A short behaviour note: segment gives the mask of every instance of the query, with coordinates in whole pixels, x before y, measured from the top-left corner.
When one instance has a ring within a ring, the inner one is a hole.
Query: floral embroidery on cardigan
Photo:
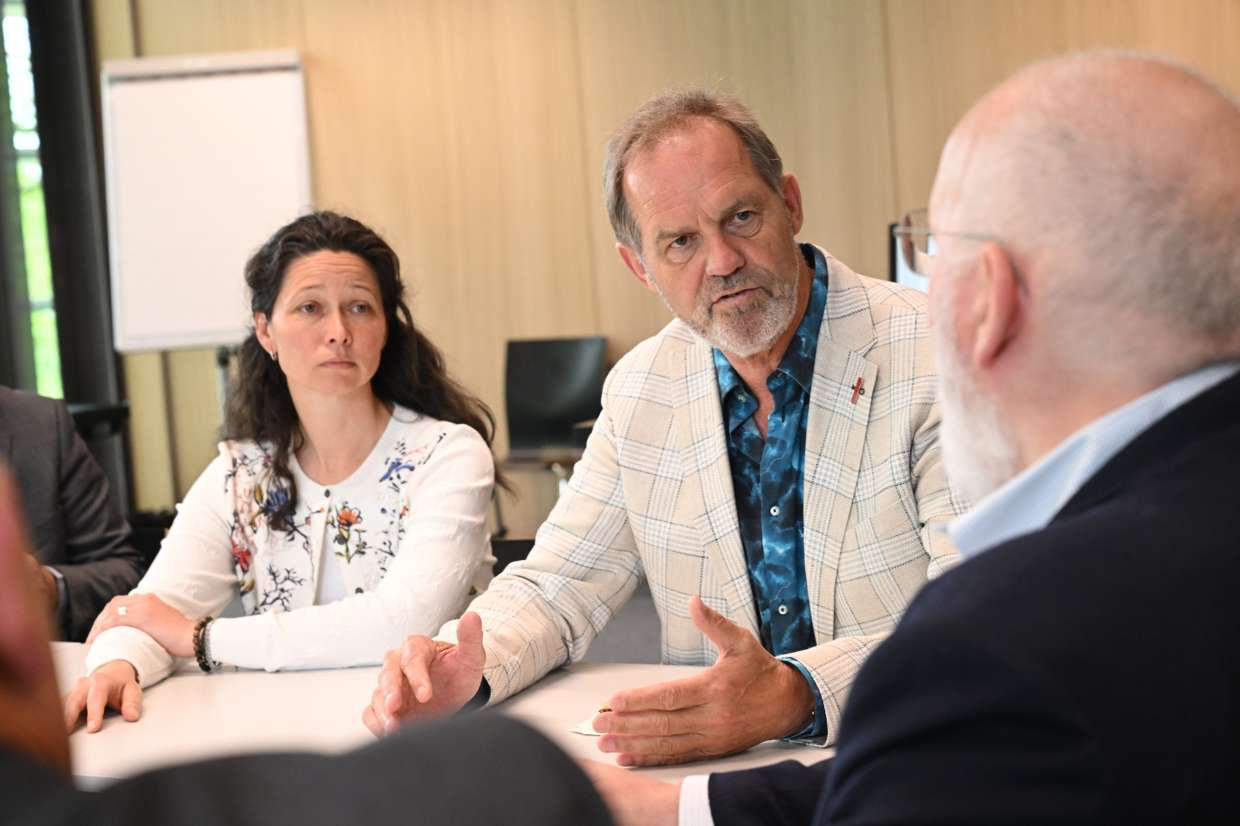
[[[279,572],[270,562],[267,566],[267,574],[272,586],[266,592],[251,613],[256,614],[270,610],[278,605],[284,611],[290,610],[295,587],[306,585],[306,578],[299,576],[292,568],[286,568]]]
[[[441,430],[433,441],[420,445],[411,451],[403,438],[397,441],[393,447],[393,455],[386,458],[384,464],[385,470],[379,479],[380,483],[387,483],[392,491],[399,492],[408,480],[404,472],[413,470],[426,461],[447,435],[447,431]]]
[[[335,551],[335,556],[350,565],[354,557],[365,556],[368,548],[365,538],[366,529],[357,527],[364,520],[360,509],[351,506],[346,502],[336,507],[327,517],[326,524],[337,531],[332,542],[339,547]]]
[[[404,493],[415,471],[426,462],[448,434],[442,427],[423,442],[411,448],[405,438],[398,439],[383,457],[380,475],[375,479],[378,513],[366,513],[364,505],[346,500],[330,505],[309,503],[300,496],[288,531],[274,530],[269,524],[272,514],[289,500],[289,489],[272,481],[272,455],[269,446],[248,442],[228,442],[225,456],[230,462],[223,481],[230,503],[230,552],[245,611],[250,614],[289,610],[313,603],[318,564],[311,526],[316,515],[322,515],[325,534],[322,538],[336,558],[352,569],[360,564],[362,569],[350,576],[370,590],[379,585],[401,548],[412,512]]]
[[[394,539],[390,534],[385,536],[377,549],[379,553],[377,560],[380,569],[385,576],[390,563],[394,559],[407,530],[407,517],[409,513],[409,507],[407,503],[402,503],[397,515],[396,524],[396,535]]]
[[[395,536],[390,532],[384,535],[376,548],[378,552],[376,560],[382,575],[386,575],[389,566],[401,545],[407,530],[407,524],[410,511],[408,504],[397,498],[413,472],[430,458],[434,451],[447,435],[446,430],[441,430],[434,439],[411,450],[404,439],[400,439],[393,445],[392,454],[384,459],[384,471],[378,480],[382,484],[386,483],[387,502],[379,511],[385,515],[390,515],[394,510]]]

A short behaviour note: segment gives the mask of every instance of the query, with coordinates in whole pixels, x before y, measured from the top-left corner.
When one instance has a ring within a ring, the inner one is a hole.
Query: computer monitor
[[[888,227],[887,237],[889,252],[889,278],[893,281],[926,292],[928,288],[928,282],[926,278],[909,269],[900,252],[899,238],[894,234],[897,224],[891,223]]]

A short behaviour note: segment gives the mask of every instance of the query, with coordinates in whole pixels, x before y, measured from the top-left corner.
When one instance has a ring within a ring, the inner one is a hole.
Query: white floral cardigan
[[[412,633],[432,634],[465,609],[470,594],[486,588],[491,570],[487,516],[494,480],[493,459],[483,439],[469,427],[441,422],[398,407],[370,455],[347,480],[327,487],[314,482],[291,460],[298,497],[290,531],[272,530],[267,520],[288,492],[271,484],[269,447],[250,442],[227,442],[188,493],[153,565],[132,593],[154,593],[191,618],[217,614],[239,594],[246,617],[218,619],[210,628],[211,657],[227,665],[270,670],[353,666],[380,662],[384,653]],[[163,679],[175,665],[171,656],[143,631],[121,626],[99,635],[87,655],[87,672],[115,659],[134,664],[143,687]],[[326,564],[339,564],[344,597],[327,603],[321,591]]]

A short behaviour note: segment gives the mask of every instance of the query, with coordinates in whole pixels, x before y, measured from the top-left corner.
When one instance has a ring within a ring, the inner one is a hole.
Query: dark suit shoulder
[[[1178,455],[1165,455],[1141,477],[1040,530],[981,553],[923,589],[888,642],[872,656],[855,683],[840,742],[859,731],[877,750],[879,742],[866,731],[884,727],[905,708],[909,720],[884,740],[888,746],[937,724],[937,747],[949,750],[952,761],[973,752],[990,777],[970,794],[983,797],[998,787],[1007,754],[1017,766],[1031,758],[1048,760],[1046,765],[1020,768],[1042,778],[1048,801],[1090,785],[1098,795],[1098,810],[1084,819],[1115,821],[1153,817],[1169,820],[1215,815],[1240,805],[1240,795],[1226,767],[1240,765],[1240,661],[1227,655],[1240,631],[1240,617],[1232,606],[1240,584],[1240,524],[1235,519],[1227,466],[1240,451],[1222,437]],[[970,731],[970,721],[984,714],[987,706],[1011,719],[1034,721],[1034,730],[1061,731],[1060,743],[1025,744],[1023,756],[1006,750],[1022,736],[1006,734],[1004,744],[989,741],[991,733],[1005,730],[993,717],[987,726]],[[852,777],[850,755],[842,746],[836,770],[842,784]],[[1097,775],[1081,774],[1082,753],[1099,762]],[[1088,810],[1065,804],[1056,821]],[[1051,760],[1052,746],[1063,760]]]
[[[63,578],[60,635],[67,640],[84,640],[99,610],[111,598],[134,588],[146,566],[143,557],[131,544],[129,527],[108,487],[106,478],[76,430],[63,402],[9,390],[0,396],[0,454],[6,442],[11,448],[7,458],[19,486],[31,542],[38,560],[57,569]]]
[[[19,415],[37,415],[41,413],[45,415],[54,408],[61,405],[60,401],[25,391],[7,387],[0,385],[0,410],[7,411],[14,411]]]
[[[11,745],[0,743],[0,816],[0,824],[54,824],[82,822],[80,806],[84,794],[78,791],[65,776],[24,754],[11,751]]]
[[[588,778],[574,762],[541,735],[500,715],[485,713],[416,728],[358,750],[335,756],[281,753],[231,757],[161,769],[115,783],[96,793],[82,793],[35,765],[0,748],[0,787],[5,791],[2,819],[14,811],[40,816],[32,822],[51,824],[90,823],[259,826],[357,823],[379,826],[413,823],[448,826],[478,823],[505,823],[520,826],[609,826],[611,818]],[[10,768],[21,771],[10,785]]]
[[[865,662],[849,697],[819,823],[1189,822],[1218,819],[1240,810],[1240,789],[1233,777],[1240,755],[1240,658],[1231,656],[1240,627],[1233,596],[1240,588],[1240,523],[1235,518],[1234,458],[1240,455],[1240,379],[1232,378],[1165,417],[1109,461],[1045,528],[986,549],[922,589],[889,639]]]
[[[1090,725],[1074,704],[1071,694],[1037,658],[1004,643],[1004,633],[978,634],[968,610],[946,616],[930,610],[922,617],[907,620],[868,659],[854,685],[841,724],[839,744],[816,823],[853,824],[1094,822],[1101,807],[1102,763]]]
[[[1022,632],[1012,624],[1028,629],[1026,642],[1040,648],[1038,635],[1055,626],[1118,631],[1137,618],[1159,610],[1173,625],[1194,616],[1205,622],[1211,612],[1227,604],[1240,585],[1240,562],[1234,551],[1240,547],[1240,521],[1234,518],[1235,501],[1230,473],[1202,474],[1200,464],[1190,458],[1179,473],[1168,463],[1143,486],[1121,492],[1084,510],[1058,518],[1042,530],[1012,539],[984,552],[925,587],[908,610],[908,619],[928,614],[937,622],[955,621],[974,627],[977,634]],[[1205,624],[1214,625],[1221,621],[1240,632],[1240,615],[1228,610]],[[1240,442],[1232,455],[1240,457]]]
[[[5,431],[20,438],[14,441],[14,449],[20,449],[27,444],[33,448],[45,448],[49,440],[62,427],[62,423],[69,420],[67,410],[61,401],[6,387],[0,387],[0,433]]]
[[[28,527],[37,550],[48,560],[59,560],[61,540],[54,525],[49,524],[59,516],[59,491],[65,456],[72,444],[73,433],[66,408],[60,401],[0,386],[0,455],[15,477],[22,499]]]

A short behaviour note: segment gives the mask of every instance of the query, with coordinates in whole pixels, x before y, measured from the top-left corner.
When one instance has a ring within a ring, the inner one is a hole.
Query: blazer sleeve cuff
[[[815,709],[812,720],[801,730],[782,738],[786,741],[822,748],[827,747],[828,726],[825,705],[821,692],[808,667],[792,655],[777,656],[777,659],[795,668],[806,681],[814,698]]]
[[[491,689],[490,685],[484,676],[476,693],[458,712],[458,714],[466,714],[483,709],[489,704],[491,697]]]
[[[63,573],[55,567],[46,564],[43,568],[50,573],[55,581],[58,594],[58,600],[56,616],[56,621],[59,629],[60,639],[69,639],[71,630],[71,613],[69,603],[69,592]]]

